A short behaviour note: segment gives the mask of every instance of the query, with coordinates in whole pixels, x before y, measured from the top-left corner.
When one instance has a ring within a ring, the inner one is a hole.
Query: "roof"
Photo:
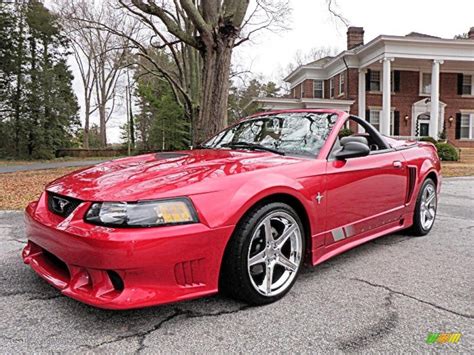
[[[413,46],[420,49],[424,48],[425,49],[430,46],[445,46],[453,50],[468,46],[474,55],[474,41],[471,39],[449,39],[437,37],[416,32],[411,32],[405,36],[380,35],[370,41],[351,50],[345,50],[333,57],[326,57],[310,63],[302,65],[297,68],[287,76],[283,80],[290,82],[300,74],[304,69],[325,69],[341,59],[353,56],[359,57],[358,56],[366,53],[372,49],[377,48],[381,45],[388,43],[392,44]],[[474,56],[470,55],[471,61]]]
[[[426,34],[415,32],[411,32],[404,36],[407,37],[417,37],[432,38],[436,38],[440,39],[441,37],[434,36]]]

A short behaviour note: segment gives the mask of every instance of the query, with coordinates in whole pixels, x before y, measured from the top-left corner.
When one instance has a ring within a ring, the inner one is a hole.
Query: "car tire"
[[[410,231],[413,236],[424,236],[430,232],[434,224],[437,208],[437,200],[436,185],[432,179],[428,178],[423,183],[420,189],[416,202],[413,220],[413,224]]]
[[[231,297],[245,302],[252,305],[261,305],[274,302],[282,298],[292,287],[302,266],[305,252],[305,231],[300,219],[294,209],[285,203],[273,202],[257,206],[248,212],[238,224],[227,246],[222,265],[219,290]]]

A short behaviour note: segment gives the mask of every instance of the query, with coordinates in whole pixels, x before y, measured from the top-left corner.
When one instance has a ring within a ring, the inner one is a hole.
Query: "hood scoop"
[[[155,156],[157,160],[172,159],[184,157],[189,155],[188,154],[173,152],[159,152],[161,153],[156,153]]]

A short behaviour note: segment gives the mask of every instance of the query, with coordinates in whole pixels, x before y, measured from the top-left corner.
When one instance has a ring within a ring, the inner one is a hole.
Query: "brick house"
[[[326,57],[299,67],[283,79],[290,84],[291,94],[284,98],[263,98],[257,99],[264,109],[315,108],[336,108],[367,119],[385,135],[408,137],[430,136],[437,139],[443,130],[451,143],[459,147],[474,147],[474,27],[470,29],[467,39],[446,39],[415,33],[411,33],[405,36],[390,36],[382,35],[365,44],[364,39],[364,31],[362,27],[349,27],[347,34],[347,49],[334,57]]]

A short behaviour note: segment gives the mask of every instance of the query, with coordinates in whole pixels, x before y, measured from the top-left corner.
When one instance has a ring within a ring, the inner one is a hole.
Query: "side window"
[[[350,118],[340,130],[338,136],[329,155],[328,159],[332,161],[335,157],[335,153],[341,148],[340,139],[347,136],[362,136],[367,138],[368,143],[372,153],[381,149],[377,143],[377,141],[370,133],[366,131],[364,127],[355,121]]]

